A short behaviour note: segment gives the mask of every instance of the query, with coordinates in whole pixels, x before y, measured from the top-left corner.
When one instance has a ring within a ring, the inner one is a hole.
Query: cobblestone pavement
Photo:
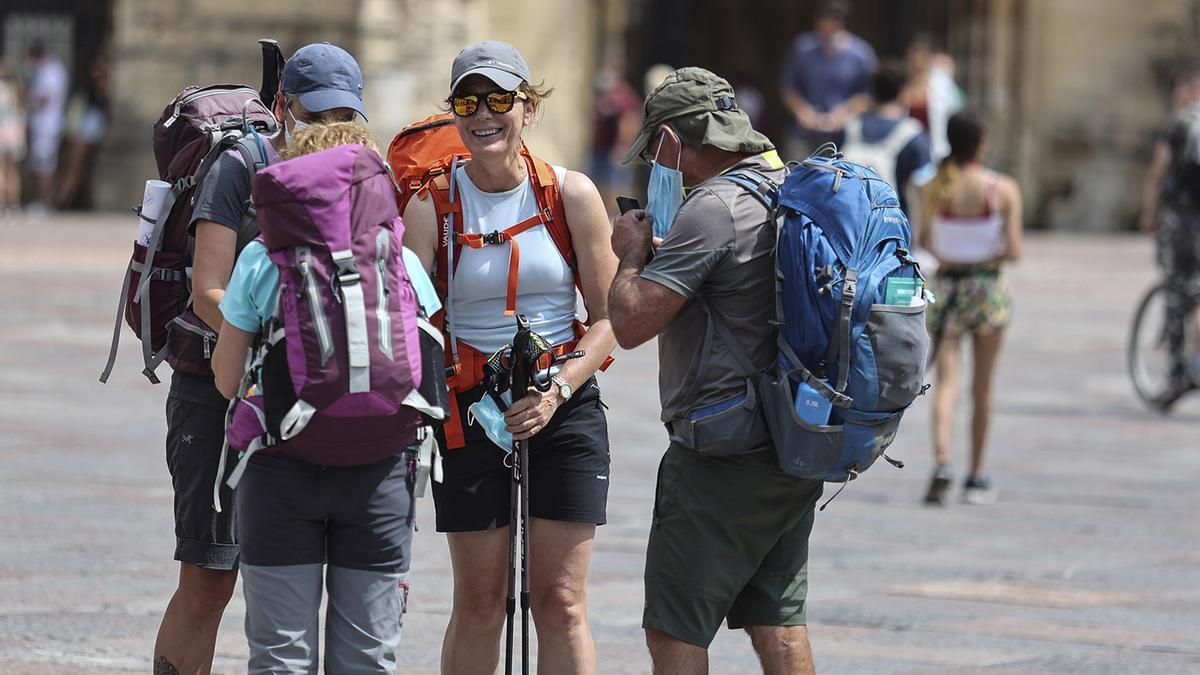
[[[928,399],[912,410],[891,453],[909,462],[903,471],[882,464],[849,488],[818,518],[811,548],[810,621],[818,671],[832,673],[1200,673],[1200,494],[1200,395],[1166,419],[1139,406],[1124,375],[1123,346],[1132,307],[1152,278],[1150,247],[1145,238],[1033,236],[1025,260],[1012,274],[1017,310],[998,378],[989,470],[1001,494],[993,506],[925,508],[919,502],[930,469]],[[117,372],[107,386],[95,381],[106,353],[119,282],[135,219],[129,214],[0,223],[0,393],[0,673],[146,672],[156,628],[175,581],[170,488],[163,452],[165,386],[150,386],[140,376],[135,344],[127,331]],[[658,460],[666,439],[658,422],[654,348],[625,352],[601,382],[609,406],[613,461],[609,524],[599,530],[590,579],[590,616],[603,673],[645,673],[650,669],[640,630],[642,565]],[[422,501],[415,545],[414,588],[400,658],[405,673],[434,673],[449,609],[450,583],[446,545],[432,526],[432,502]],[[713,673],[751,673],[758,667],[745,635],[723,630],[712,648]],[[240,593],[222,624],[215,673],[244,670]],[[965,462],[965,415],[960,413],[955,448],[960,474]]]

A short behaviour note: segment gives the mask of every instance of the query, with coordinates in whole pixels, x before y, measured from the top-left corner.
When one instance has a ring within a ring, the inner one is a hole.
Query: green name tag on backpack
[[[889,305],[910,306],[915,296],[919,293],[921,285],[918,279],[914,278],[888,277],[886,281],[884,304]]]

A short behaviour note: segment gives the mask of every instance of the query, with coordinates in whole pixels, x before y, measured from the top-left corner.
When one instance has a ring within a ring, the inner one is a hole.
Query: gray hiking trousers
[[[400,640],[405,588],[408,573],[390,573],[349,569],[317,564],[265,567],[242,564],[241,568],[246,604],[245,630],[250,647],[249,674],[292,674],[317,675],[320,636],[317,611],[321,603],[323,581],[328,590],[325,636],[325,672],[331,675],[396,672],[395,652]]]
[[[320,648],[319,612],[323,594],[327,590],[324,664],[327,675],[396,673],[395,651],[399,643],[406,602],[414,512],[414,461],[405,453],[373,464],[349,467],[321,467],[278,455],[259,454],[253,457],[237,490],[240,539],[243,543],[241,569],[246,606],[245,630],[250,649],[249,674],[317,674]]]

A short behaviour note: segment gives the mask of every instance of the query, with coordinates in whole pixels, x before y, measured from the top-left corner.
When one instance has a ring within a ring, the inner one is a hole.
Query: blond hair
[[[935,176],[921,189],[920,204],[919,203],[921,222],[924,227],[931,224],[937,213],[943,210],[948,203],[962,173],[962,166],[956,158],[947,155],[939,164]]]
[[[379,154],[379,147],[367,129],[357,122],[333,122],[312,124],[294,133],[288,146],[280,153],[280,157],[285,160],[347,144],[359,144],[365,146]]]

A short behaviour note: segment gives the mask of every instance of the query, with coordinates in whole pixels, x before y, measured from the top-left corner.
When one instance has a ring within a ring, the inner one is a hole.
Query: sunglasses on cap
[[[448,100],[455,115],[464,118],[473,116],[479,108],[481,96],[488,110],[495,114],[504,114],[510,111],[515,104],[516,99],[527,99],[526,95],[519,91],[512,91],[497,90],[480,94],[452,95]]]

